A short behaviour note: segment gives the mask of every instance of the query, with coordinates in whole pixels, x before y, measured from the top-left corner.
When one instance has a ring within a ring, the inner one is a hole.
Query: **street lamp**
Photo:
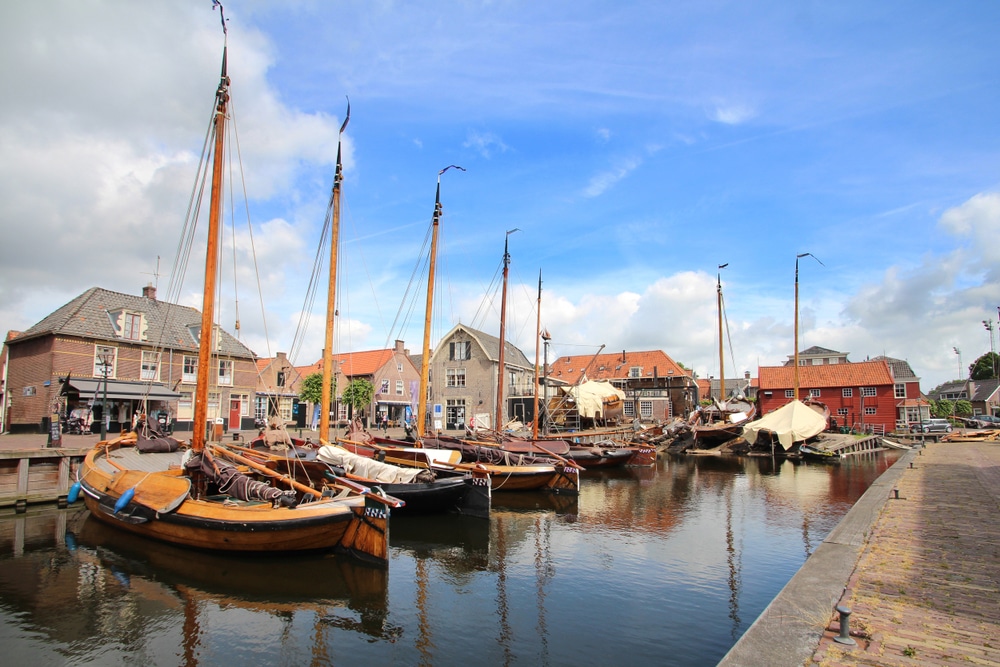
[[[114,348],[105,347],[101,349],[98,355],[98,361],[101,368],[104,381],[104,386],[102,404],[101,439],[103,441],[107,439],[107,432],[109,420],[107,401],[108,379],[111,367],[113,363],[115,352]]]
[[[993,332],[994,328],[992,319],[982,320],[982,322],[985,328],[989,333],[990,343],[992,374],[993,378],[997,378],[997,370],[995,350]]]
[[[544,350],[543,363],[543,403],[542,412],[546,417],[543,422],[543,434],[548,434],[548,413],[547,384],[548,363],[547,363],[549,343],[552,335],[546,329],[541,332],[541,337],[543,341]]]
[[[959,348],[953,346],[953,350],[958,357],[958,368],[959,370],[958,379],[962,379],[962,369],[961,352]]]

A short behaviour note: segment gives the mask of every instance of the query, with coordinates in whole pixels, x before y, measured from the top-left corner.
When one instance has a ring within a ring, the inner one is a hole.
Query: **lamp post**
[[[961,351],[958,347],[953,347],[953,351],[958,357],[958,371],[959,369],[958,379],[962,379],[962,370]]]
[[[547,395],[548,349],[551,336],[547,329],[540,334],[543,341],[544,352],[543,355],[543,402],[542,409],[537,417],[541,418],[541,414],[545,414],[545,418],[542,423],[543,433],[547,435],[548,431],[548,402]]]
[[[109,419],[107,402],[108,379],[110,370],[115,354],[113,348],[102,348],[98,355],[98,360],[101,367],[104,383],[102,404],[101,431],[101,441],[107,440],[107,432]]]
[[[994,337],[993,335],[994,327],[992,319],[988,319],[983,321],[984,328],[989,332],[990,343],[991,361],[992,371],[993,369],[992,377],[997,378],[997,368],[995,352]]]

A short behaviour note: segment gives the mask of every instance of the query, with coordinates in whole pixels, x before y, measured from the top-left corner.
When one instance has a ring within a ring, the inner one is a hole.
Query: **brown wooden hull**
[[[302,503],[295,507],[274,507],[268,502],[245,502],[219,497],[197,499],[187,495],[171,512],[160,512],[150,508],[149,499],[165,495],[156,487],[173,488],[181,476],[180,470],[144,471],[140,482],[130,487],[135,496],[129,503],[119,503],[125,494],[117,483],[132,470],[110,471],[99,463],[106,450],[99,445],[87,455],[81,470],[82,489],[87,507],[96,519],[131,533],[181,546],[217,551],[258,553],[332,550],[351,554],[362,560],[379,564],[387,564],[388,526],[388,509],[379,503],[360,496],[338,499],[323,499]]]

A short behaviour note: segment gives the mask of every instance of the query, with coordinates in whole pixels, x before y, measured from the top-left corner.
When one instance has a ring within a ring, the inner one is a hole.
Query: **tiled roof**
[[[894,382],[887,363],[883,360],[799,367],[799,388],[825,388],[892,385]],[[794,366],[778,366],[758,368],[760,390],[787,389],[794,387]]]
[[[392,359],[395,352],[393,349],[384,349],[343,353],[333,355],[334,369],[338,372],[350,377],[369,376],[373,375]],[[322,372],[323,368],[322,359],[308,366],[295,367],[299,374],[304,378],[313,373]]]
[[[447,334],[443,337],[442,342],[452,339],[459,331],[463,331],[478,342],[489,360],[498,361],[499,357],[499,337],[477,330],[462,324],[458,324]],[[524,368],[535,368],[522,351],[509,341],[505,341],[504,365],[517,366]],[[438,351],[447,354],[447,344],[438,344]],[[432,360],[436,352],[432,353]]]
[[[665,353],[659,350],[591,355],[563,356],[550,364],[548,375],[574,384],[586,370],[587,379],[596,380],[629,379],[630,368],[641,367],[642,378],[652,378],[655,370],[658,378],[690,376],[690,372],[682,368]]]
[[[817,346],[812,346],[804,350],[799,352],[799,356],[822,356],[841,355],[845,355],[845,353]]]
[[[907,361],[879,355],[871,359],[872,361],[885,360],[889,365],[893,376],[896,382],[916,381],[919,379],[915,374]]]
[[[147,324],[147,340],[126,342],[162,347],[167,349],[197,351],[198,345],[188,327],[200,328],[201,314],[197,309],[139,296],[120,293],[93,287],[64,305],[28,329],[17,338],[17,342],[45,335],[62,335],[118,342],[124,341],[116,333],[108,313],[122,309],[144,314]],[[220,353],[237,357],[255,357],[254,353],[221,327]]]
[[[993,379],[987,380],[977,380],[973,382],[975,392],[971,400],[976,401],[988,401],[998,390],[998,385],[1000,385],[1000,381]]]

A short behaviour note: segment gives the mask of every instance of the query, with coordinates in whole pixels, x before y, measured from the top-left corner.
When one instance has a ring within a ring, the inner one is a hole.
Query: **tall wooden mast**
[[[794,369],[793,373],[794,381],[794,400],[801,400],[799,394],[800,383],[799,380],[799,291],[799,259],[807,256],[811,256],[822,265],[824,264],[810,253],[796,254],[794,290],[794,350],[793,359]]]
[[[343,175],[342,158],[342,136],[350,119],[350,105],[348,101],[347,112],[338,137],[338,148],[334,180],[331,195],[331,204],[332,214],[330,234],[331,238],[327,303],[325,335],[322,363],[321,407],[319,425],[319,437],[321,441],[329,439],[330,420],[329,415],[332,401],[333,353],[336,312],[336,286],[339,237],[340,205]]]
[[[214,123],[214,149],[208,237],[207,242],[201,326],[199,336],[199,348],[196,390],[195,394],[192,448],[195,452],[203,451],[207,434],[207,414],[213,340],[215,336],[214,320],[215,298],[218,270],[221,224],[222,184],[227,107],[229,98],[229,79],[227,73],[227,47],[224,47],[220,80],[216,95],[216,107]]]
[[[498,433],[502,430],[504,415],[503,405],[504,399],[505,337],[507,292],[510,256],[508,250],[509,234],[520,230],[516,228],[506,232],[503,262],[503,276],[501,304],[498,362],[497,379],[497,394],[495,418],[495,427]]]
[[[433,308],[434,286],[436,271],[437,244],[442,207],[440,197],[441,175],[453,167],[465,172],[465,168],[455,165],[450,165],[438,172],[434,212],[432,222],[432,236],[429,261],[423,342],[422,348],[420,381],[417,413],[416,417],[418,438],[426,435],[427,400],[429,377],[430,341],[431,333],[431,320]]]
[[[538,439],[539,411],[539,358],[541,335],[541,317],[540,312],[542,284],[541,269],[539,272],[537,305],[536,310],[537,314],[536,323],[536,346],[534,382],[533,423],[533,438]]]
[[[725,382],[724,359],[723,317],[721,279],[721,270],[727,267],[728,263],[718,266],[719,271],[717,274],[717,298],[718,320],[719,347],[720,393],[719,400],[723,403],[726,399]]]

